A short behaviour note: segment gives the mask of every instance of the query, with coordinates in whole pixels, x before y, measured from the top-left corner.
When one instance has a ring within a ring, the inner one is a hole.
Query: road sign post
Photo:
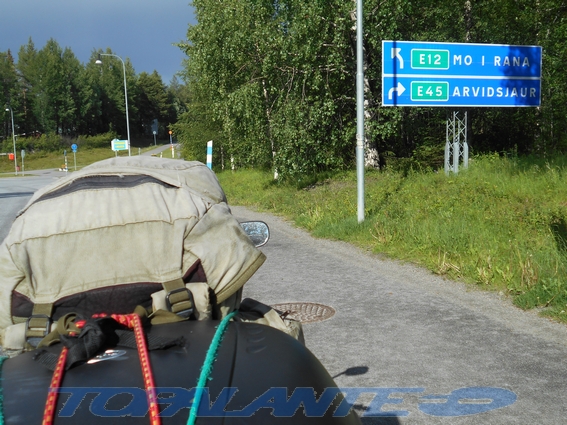
[[[534,46],[397,41],[382,41],[382,106],[434,107],[538,107],[541,102],[541,83],[542,47]],[[465,169],[468,163],[467,124],[467,112],[462,118],[454,111],[453,118],[447,121],[447,133],[445,151],[445,173],[458,172],[459,158],[462,157]]]
[[[113,139],[111,142],[111,149],[116,152],[118,151],[125,150],[129,150],[129,141],[127,140],[123,140]]]
[[[541,72],[542,50],[540,46],[528,46],[458,43],[414,42],[406,41],[382,41],[382,106],[447,107],[540,107],[541,91]]]
[[[158,127],[158,120],[156,119],[154,119],[151,126],[153,135],[154,137],[154,146],[157,146],[156,137],[159,128]]]
[[[212,169],[212,165],[213,147],[213,140],[211,140],[207,142],[206,160],[206,164],[209,169]]]
[[[77,167],[76,166],[76,154],[78,146],[76,144],[72,144],[72,146],[71,146],[74,156],[74,169],[76,172]]]

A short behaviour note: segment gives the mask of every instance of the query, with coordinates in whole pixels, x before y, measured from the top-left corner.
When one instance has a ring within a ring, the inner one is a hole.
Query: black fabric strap
[[[137,349],[137,346],[134,334],[131,330],[125,328],[113,319],[109,317],[104,318],[89,319],[81,329],[78,336],[70,336],[66,332],[60,335],[59,339],[68,349],[66,365],[66,371],[74,366],[85,362],[99,354],[107,348],[112,348],[118,346]],[[148,350],[166,349],[175,346],[185,346],[186,342],[184,337],[170,338],[151,335],[146,335],[146,339]],[[34,360],[38,362],[50,370],[54,372],[59,356],[44,349],[42,349],[34,356]],[[66,327],[75,326],[66,322]]]

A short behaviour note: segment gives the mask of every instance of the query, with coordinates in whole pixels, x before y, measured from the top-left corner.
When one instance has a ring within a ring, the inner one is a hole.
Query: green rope
[[[226,316],[219,325],[217,329],[207,352],[197,385],[194,398],[188,420],[187,425],[194,425],[197,417],[197,413],[201,400],[204,388],[211,375],[215,359],[222,339],[229,322],[237,312],[235,311]]]
[[[2,380],[2,376],[1,374],[2,368],[4,361],[9,357],[0,357],[0,425],[4,425],[5,421],[4,422],[3,397],[3,393],[1,384]]]

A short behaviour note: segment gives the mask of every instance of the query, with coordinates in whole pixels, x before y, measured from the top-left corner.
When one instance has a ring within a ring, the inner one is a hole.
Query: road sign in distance
[[[129,150],[128,149],[128,140],[123,140],[113,139],[111,142],[111,147],[113,151]]]

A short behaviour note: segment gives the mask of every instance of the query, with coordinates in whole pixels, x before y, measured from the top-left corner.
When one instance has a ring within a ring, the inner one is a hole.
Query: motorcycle
[[[303,343],[301,328],[282,313],[254,300],[241,300],[242,286],[266,259],[258,247],[269,241],[269,230],[264,223],[238,223],[230,212],[226,198],[213,172],[202,163],[139,156],[98,161],[37,191],[16,218],[9,233],[0,246],[0,282],[0,325],[5,348],[30,350],[10,358],[2,358],[0,422],[7,424],[189,424],[360,424],[359,419],[324,367]]]
[[[69,363],[69,358],[89,342],[80,342],[78,349],[74,336],[65,337],[59,342],[4,360],[1,368],[2,414],[4,424],[136,424],[205,424],[209,425],[263,424],[296,424],[355,425],[361,422],[325,368],[301,341],[277,329],[261,324],[237,320],[235,315],[220,320],[190,320],[146,326],[131,331],[121,318],[101,317],[96,324],[105,336],[103,346],[94,356],[80,357]],[[269,228],[264,222],[247,222],[240,225],[257,248],[269,240]],[[89,324],[87,320],[78,331],[83,332]]]

